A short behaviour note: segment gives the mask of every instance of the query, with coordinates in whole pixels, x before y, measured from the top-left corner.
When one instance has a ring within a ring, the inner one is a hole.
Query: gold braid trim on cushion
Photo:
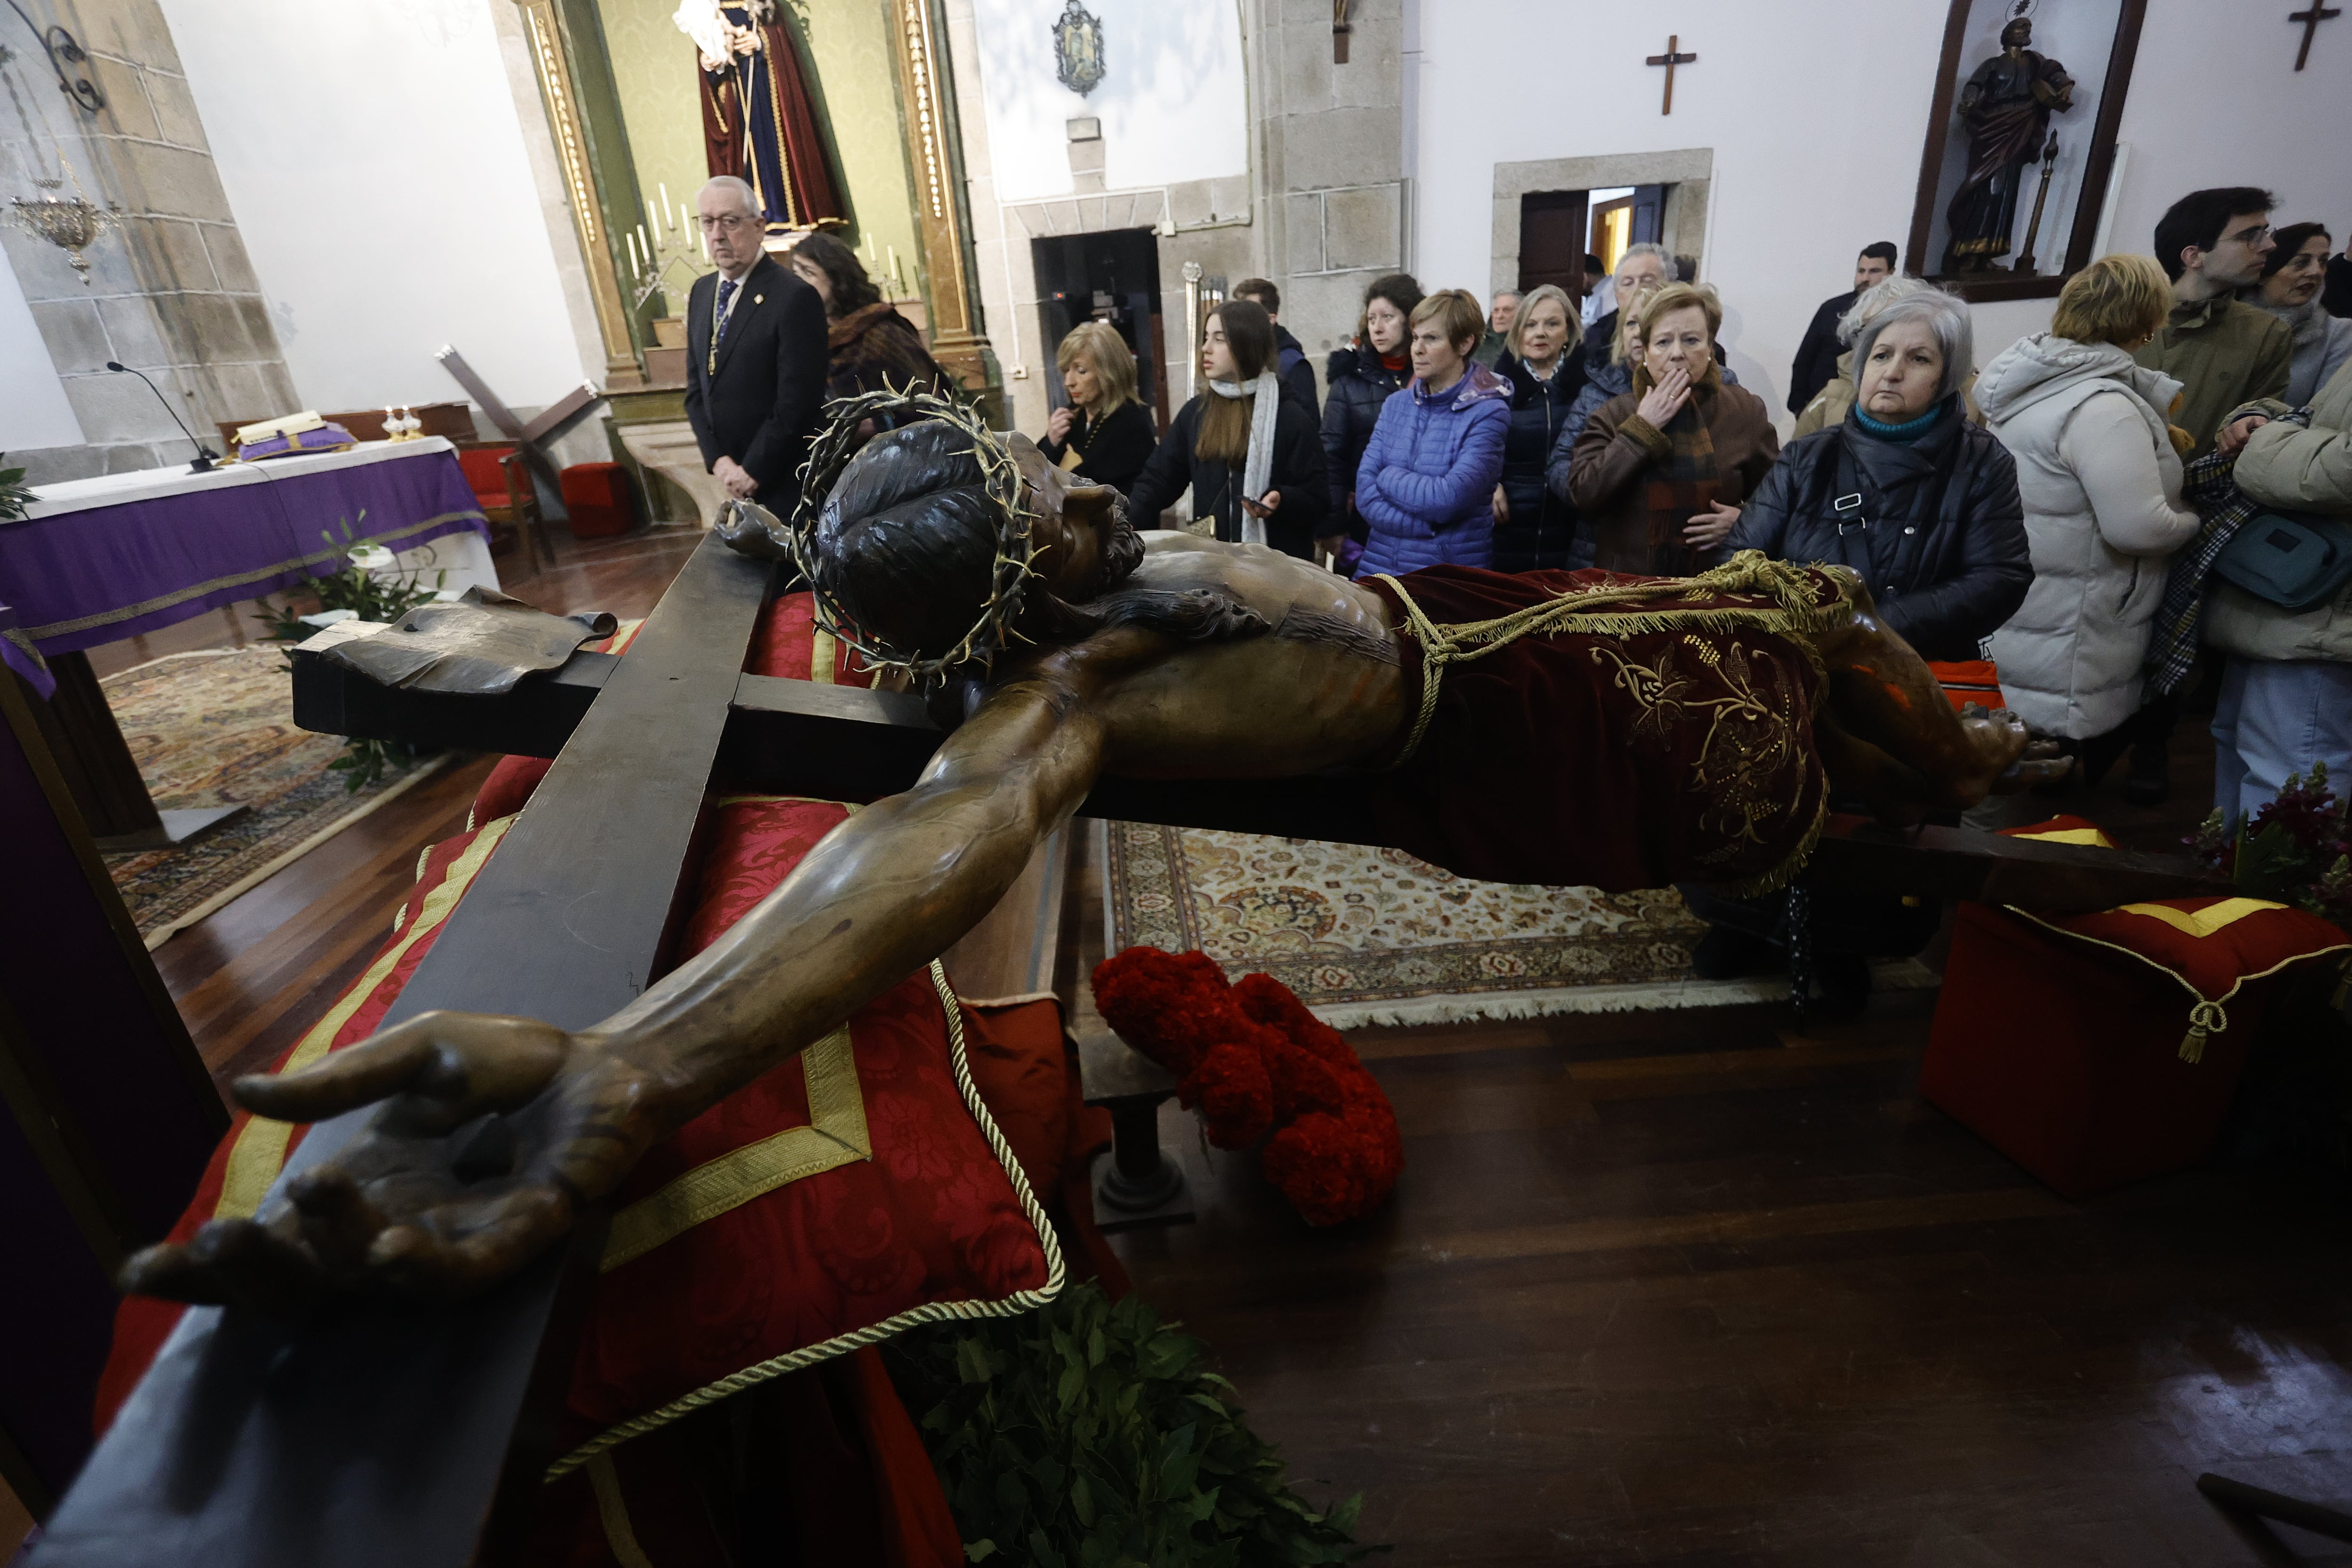
[[[1749,628],[1799,639],[1818,672],[1819,655],[1801,639],[1844,626],[1853,616],[1851,574],[1836,568],[1812,569],[1771,560],[1753,550],[1740,552],[1729,562],[1692,577],[1614,584],[1566,594],[1489,620],[1443,626],[1432,622],[1396,576],[1379,574],[1406,611],[1407,630],[1423,649],[1423,674],[1421,701],[1408,742],[1391,767],[1401,766],[1417,752],[1433,718],[1445,666],[1481,658],[1527,637],[1582,634],[1623,637],[1665,631]],[[1748,606],[1695,607],[1688,602],[1738,593],[1773,599],[1778,608]],[[1829,604],[1819,603],[1817,586],[1825,580],[1837,591]],[[1667,607],[1677,599],[1687,607]]]
[[[995,1300],[944,1300],[923,1303],[886,1320],[753,1364],[603,1432],[551,1464],[543,1479],[551,1482],[623,1443],[764,1382],[887,1339],[914,1327],[944,1321],[1018,1316],[1056,1298],[1066,1282],[1066,1266],[1053,1224],[1029,1184],[1020,1162],[984,1103],[970,1073],[961,1007],[941,964],[934,960],[928,973],[944,1010],[951,1066],[959,1090],[992,1152],[1004,1171],[1024,1214],[1037,1236],[1048,1272],[1041,1285]]]

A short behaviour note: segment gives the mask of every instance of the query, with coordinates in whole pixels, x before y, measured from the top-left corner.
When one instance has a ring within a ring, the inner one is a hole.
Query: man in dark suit
[[[688,304],[688,387],[684,405],[708,468],[736,498],[755,499],[780,516],[789,516],[797,500],[798,475],[824,400],[829,351],[824,304],[814,289],[764,252],[764,221],[753,189],[742,179],[719,175],[704,185],[696,199],[700,225],[717,272],[696,279]]]
[[[1788,402],[1791,413],[1801,414],[1811,400],[1837,374],[1837,361],[1843,349],[1837,337],[1838,321],[1854,305],[1861,293],[1893,274],[1898,255],[1894,243],[1881,240],[1863,249],[1857,260],[1853,290],[1823,301],[1803,336],[1792,369]]]

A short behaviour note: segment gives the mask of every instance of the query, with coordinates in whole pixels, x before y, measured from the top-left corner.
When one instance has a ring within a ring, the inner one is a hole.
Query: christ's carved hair
[[[846,465],[818,515],[811,542],[816,584],[858,629],[919,658],[944,658],[957,647],[988,604],[1005,519],[987,487],[971,435],[944,421],[926,420],[877,436]],[[1124,501],[1114,501],[1096,572],[1067,603],[1034,578],[1026,584],[1013,626],[1030,643],[1074,643],[1112,626],[1145,626],[1187,641],[1220,641],[1263,634],[1272,628],[1248,609],[1206,591],[1117,593],[1143,559],[1144,542],[1126,520]]]

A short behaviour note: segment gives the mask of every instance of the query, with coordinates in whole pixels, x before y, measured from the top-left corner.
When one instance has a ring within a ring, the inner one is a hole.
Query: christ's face
[[[2317,295],[2323,286],[2331,242],[2325,234],[2313,234],[2282,267],[2261,282],[2263,300],[2271,305],[2290,308],[2304,306]]]
[[[1036,575],[1055,596],[1071,605],[1085,604],[1099,596],[1131,573],[1143,552],[1143,542],[1129,521],[1124,501],[1114,489],[1074,478],[1048,460],[1026,437],[1014,436],[1012,447],[1024,483],[1024,496],[1034,513],[1029,542],[1037,553],[1034,563]]]

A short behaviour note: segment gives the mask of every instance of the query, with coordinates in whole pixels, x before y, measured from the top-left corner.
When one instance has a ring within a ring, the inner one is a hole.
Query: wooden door
[[[1559,286],[1573,300],[1582,300],[1586,286],[1583,259],[1586,250],[1586,195],[1585,191],[1533,193],[1522,196],[1518,287],[1523,292],[1546,284]]]

